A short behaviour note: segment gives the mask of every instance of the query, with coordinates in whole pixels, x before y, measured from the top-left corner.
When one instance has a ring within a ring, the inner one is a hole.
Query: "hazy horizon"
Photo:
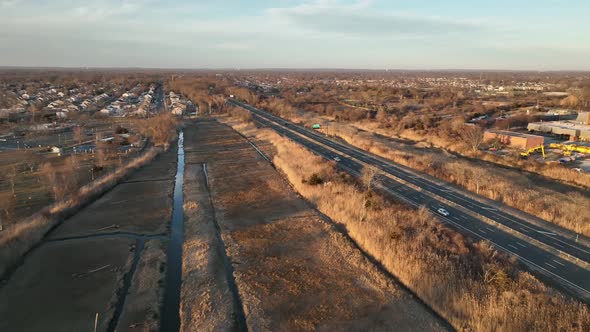
[[[103,70],[122,70],[171,71],[253,71],[287,71],[300,72],[310,71],[325,72],[329,71],[350,72],[442,72],[456,73],[459,72],[474,73],[485,72],[492,73],[589,73],[590,69],[583,69],[579,70],[573,69],[540,70],[530,69],[507,69],[499,68],[495,69],[459,68],[431,68],[417,69],[395,68],[357,68],[317,67],[313,68],[299,67],[271,67],[265,68],[261,67],[241,68],[217,67],[196,67],[192,68],[184,67],[171,67],[167,68],[161,67],[138,67],[128,66],[124,67],[106,66],[90,66],[86,67],[74,66],[20,66],[0,65],[0,70],[62,70],[66,71],[71,70],[86,70],[90,71],[94,70],[98,71]]]
[[[236,69],[253,70],[260,69],[404,70],[585,71],[590,70],[590,25],[584,17],[590,8],[589,2],[573,0],[566,4],[552,0],[499,1],[474,5],[470,1],[456,0],[443,2],[420,0],[411,2],[370,0],[252,1],[225,0],[213,3],[184,1],[166,2],[158,0],[92,1],[0,0],[0,66],[25,67],[185,69]]]

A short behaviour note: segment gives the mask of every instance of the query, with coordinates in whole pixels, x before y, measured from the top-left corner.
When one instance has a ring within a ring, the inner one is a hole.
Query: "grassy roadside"
[[[255,331],[330,331],[334,330],[377,331],[390,330],[393,326],[402,331],[429,331],[446,329],[437,318],[362,254],[329,220],[325,219],[290,187],[285,179],[270,165],[234,130],[215,121],[197,121],[195,133],[185,130],[185,150],[189,167],[186,172],[200,181],[191,184],[203,198],[209,188],[215,212],[214,215],[231,268],[230,280],[235,280],[235,287],[232,291],[241,304],[248,329]],[[213,219],[206,213],[212,208],[209,202],[204,203],[197,198],[186,203],[195,202],[196,208],[185,210],[186,216],[204,214],[201,222],[191,223],[191,233],[185,233],[185,245],[190,244],[187,258],[199,255],[197,260],[189,259],[185,269],[192,272],[184,286],[188,290],[187,303],[195,304],[186,317],[193,319],[192,330],[212,330],[206,326],[216,321],[224,306],[215,302],[216,284],[200,282],[207,280],[214,268],[206,254],[206,244],[202,240],[206,233],[194,234],[192,225],[204,229]],[[199,169],[206,162],[206,172]],[[185,192],[191,190],[185,182]],[[208,182],[202,177],[206,173]]]
[[[503,203],[507,205],[532,214],[563,227],[590,237],[590,214],[581,214],[577,211],[590,209],[590,200],[575,192],[565,194],[536,187],[532,184],[519,179],[519,175],[512,172],[507,176],[508,171],[485,165],[447,156],[436,156],[431,153],[417,154],[396,149],[382,139],[379,139],[372,134],[359,132],[354,130],[346,132],[343,128],[336,127],[337,135],[349,143],[380,156],[438,178],[455,184],[477,194]]]
[[[270,132],[241,124],[233,127],[243,133],[272,143],[277,151],[273,161],[301,194],[316,205],[320,211],[344,225],[350,235],[361,247],[372,255],[459,330],[496,331],[532,330],[540,331],[557,330],[582,331],[590,329],[590,311],[585,305],[564,296],[543,284],[531,275],[518,269],[515,263],[495,250],[486,242],[474,243],[444,226],[424,209],[416,211],[402,205],[388,202],[374,193],[366,194],[355,181],[335,171],[333,166],[298,145]],[[313,177],[322,181],[309,181]]]
[[[453,156],[447,153],[436,153],[404,143],[378,136],[376,132],[368,131],[362,131],[350,124],[344,123],[338,123],[330,126],[330,135],[334,135],[352,145],[397,163],[459,186],[469,191],[539,217],[560,226],[586,236],[590,236],[590,215],[578,212],[590,210],[590,200],[576,191],[568,192],[562,192],[545,187],[536,186],[533,182],[523,177],[521,173],[515,170],[501,169],[492,165]],[[306,118],[293,118],[298,122],[309,124],[317,120]]]

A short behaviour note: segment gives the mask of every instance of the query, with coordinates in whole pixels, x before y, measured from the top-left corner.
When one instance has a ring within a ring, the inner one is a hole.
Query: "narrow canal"
[[[166,282],[164,292],[164,298],[161,313],[162,313],[160,331],[178,331],[180,326],[179,310],[180,306],[180,295],[182,268],[182,248],[184,229],[183,190],[183,183],[185,163],[184,160],[184,135],[182,130],[179,135],[178,144],[177,173],[176,171],[173,201],[173,207],[170,236],[167,252],[167,263]]]

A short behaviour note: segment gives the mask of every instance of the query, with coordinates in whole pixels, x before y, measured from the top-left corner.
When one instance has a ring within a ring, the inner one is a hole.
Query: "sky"
[[[532,70],[590,70],[590,0],[406,0],[402,1],[392,0],[212,0],[208,1],[118,0],[0,0],[0,66],[192,68],[324,68],[373,69],[477,69]]]

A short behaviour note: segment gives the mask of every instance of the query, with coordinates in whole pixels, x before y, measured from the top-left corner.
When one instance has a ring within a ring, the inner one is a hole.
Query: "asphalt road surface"
[[[333,141],[316,132],[305,129],[288,121],[235,100],[229,99],[229,103],[242,107],[250,111],[257,122],[306,147],[315,153],[329,160],[339,158],[338,167],[354,175],[359,175],[365,164],[373,165],[389,176],[380,175],[377,182],[383,191],[413,206],[425,206],[451,227],[477,240],[487,240],[498,249],[516,257],[532,272],[541,278],[565,290],[585,302],[590,304],[590,270],[583,267],[590,262],[590,248],[581,243],[588,239],[579,240],[573,232],[559,228],[535,217],[518,212],[518,216],[511,213],[512,209],[483,198],[474,199],[474,195],[452,185],[428,176],[346,144]],[[437,213],[438,208],[443,208],[449,212],[448,217]]]

